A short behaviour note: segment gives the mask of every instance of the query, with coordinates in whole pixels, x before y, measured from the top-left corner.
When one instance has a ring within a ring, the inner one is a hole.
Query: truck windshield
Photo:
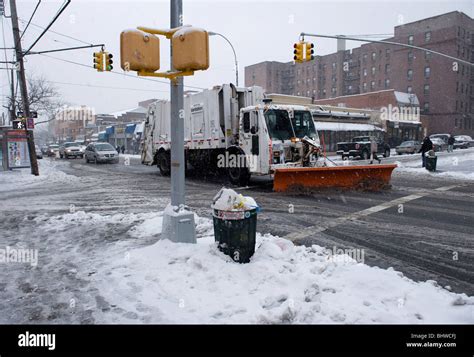
[[[269,134],[272,139],[285,140],[289,140],[293,137],[302,138],[306,136],[313,138],[316,136],[316,133],[311,113],[308,111],[294,111],[294,118],[290,121],[288,111],[277,109],[269,109],[264,114]]]

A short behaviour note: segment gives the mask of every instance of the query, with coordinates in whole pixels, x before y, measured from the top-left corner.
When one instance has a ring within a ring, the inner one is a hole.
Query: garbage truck
[[[185,163],[199,172],[209,171],[227,176],[232,183],[238,185],[246,185],[252,175],[273,175],[274,187],[277,191],[286,191],[295,186],[311,187],[338,186],[338,168],[318,167],[322,164],[319,139],[310,108],[304,105],[276,104],[266,97],[263,89],[257,86],[238,88],[231,84],[223,84],[200,92],[185,94],[182,119],[170,117],[170,102],[166,100],[158,100],[149,106],[145,122],[142,150],[142,163],[146,165],[157,165],[162,175],[167,177],[171,172],[171,162],[170,153],[171,143],[170,128],[173,120],[184,120],[184,135]],[[354,183],[365,177],[367,173],[356,172]],[[330,169],[321,175],[315,172],[319,169]],[[344,176],[355,174],[344,169]],[[347,177],[345,182],[342,186],[347,186]],[[386,179],[386,172],[382,176]]]
[[[186,163],[195,169],[226,173],[233,184],[246,184],[251,175],[271,175],[277,167],[300,166],[309,166],[311,162],[317,161],[319,138],[315,128],[311,113],[307,107],[295,105],[273,105],[270,100],[265,100],[263,89],[257,86],[246,88],[238,88],[229,83],[197,93],[186,95],[184,99],[185,155]],[[144,142],[142,154],[142,163],[159,167],[161,174],[166,176],[170,174],[170,102],[165,100],[158,100],[149,106],[144,131]],[[305,145],[304,138],[313,145]]]

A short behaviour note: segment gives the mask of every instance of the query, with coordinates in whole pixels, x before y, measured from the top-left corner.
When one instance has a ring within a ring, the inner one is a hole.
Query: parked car
[[[418,141],[405,141],[400,144],[400,145],[396,147],[396,152],[398,155],[407,154],[411,154],[418,153],[421,148],[422,144]]]
[[[343,159],[350,157],[359,157],[364,160],[366,160],[370,158],[372,150],[372,146],[376,144],[376,150],[375,150],[377,154],[383,154],[384,157],[390,157],[390,146],[382,140],[372,136],[360,136],[358,137],[354,137],[351,142],[343,142],[337,143],[337,155],[341,155]]]
[[[453,149],[466,149],[470,147],[470,143],[461,139],[459,139],[456,137],[455,136],[455,141],[453,145]]]
[[[447,149],[447,143],[442,139],[438,137],[431,138],[430,136],[430,138],[433,144],[433,148],[435,152],[448,150]]]
[[[38,145],[35,145],[35,150],[37,159],[41,159],[43,158],[43,154],[41,150]]]
[[[465,135],[457,135],[459,136],[455,136],[455,140],[458,140],[463,141],[468,143],[469,147],[473,147],[474,145],[474,141],[471,136]]]
[[[59,145],[55,144],[52,144],[48,146],[47,155],[49,157],[56,157],[59,151]]]
[[[115,148],[111,144],[102,142],[95,142],[97,143],[92,143],[87,146],[85,150],[85,159],[87,163],[91,162],[98,163],[104,162],[113,163],[119,163],[119,156]]]
[[[48,146],[47,145],[43,145],[42,147],[41,145],[41,151],[43,155],[47,155],[48,150]]]
[[[446,145],[448,144],[448,140],[450,136],[450,134],[432,134],[434,135],[430,135],[430,138],[432,142],[434,138],[439,139],[440,139],[444,141]]]
[[[84,154],[85,153],[81,152],[80,148],[77,143],[73,142],[65,142],[60,146],[59,151],[60,158],[65,158],[67,159],[71,157],[77,158],[78,157],[83,158]]]

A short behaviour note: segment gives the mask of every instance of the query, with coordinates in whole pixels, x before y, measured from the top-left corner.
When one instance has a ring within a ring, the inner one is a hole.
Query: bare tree
[[[47,121],[53,120],[58,111],[66,104],[61,98],[60,94],[57,88],[42,75],[32,75],[27,78],[28,92],[28,99],[31,111],[35,111],[43,115],[47,118]],[[20,96],[16,96],[13,99],[10,95],[8,98],[9,104],[8,106],[10,109],[13,101],[17,110],[21,111],[23,107],[23,104]]]

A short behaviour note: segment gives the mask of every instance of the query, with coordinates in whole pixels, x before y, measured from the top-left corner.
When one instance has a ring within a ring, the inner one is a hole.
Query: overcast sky
[[[240,85],[244,85],[244,66],[267,60],[286,61],[292,60],[292,46],[301,31],[325,34],[392,34],[394,26],[455,10],[463,12],[474,18],[474,1],[377,1],[371,2],[343,1],[199,1],[184,0],[184,23],[221,33],[228,37],[236,49],[239,65]],[[48,32],[35,47],[36,51],[81,45],[85,44],[56,33],[62,34],[76,38],[86,43],[106,43],[106,50],[114,54],[114,70],[118,73],[99,73],[92,69],[93,49],[89,49],[49,54],[49,56],[79,63],[85,66],[67,63],[41,55],[27,56],[26,68],[27,74],[42,75],[58,88],[64,100],[73,105],[87,105],[93,107],[97,113],[107,113],[135,107],[139,101],[151,98],[168,98],[169,86],[167,80],[151,80],[137,79],[133,71],[124,76],[119,64],[119,35],[122,30],[139,26],[169,28],[169,1],[123,1],[86,1],[74,0],[50,30],[58,33]],[[233,54],[228,44],[221,37],[210,37],[210,70],[196,72],[195,77],[185,77],[185,85],[202,88],[235,81]],[[42,0],[32,24],[44,27],[49,23],[63,2]],[[336,51],[336,41],[329,39],[314,39],[315,51],[319,56]],[[27,1],[16,0],[20,19],[27,22],[36,4],[36,0]],[[161,37],[161,70],[169,70],[169,42]],[[42,30],[31,24],[22,40],[24,50],[30,45]],[[6,43],[3,47],[12,46],[11,24],[10,19],[2,18]],[[2,69],[0,81],[2,105],[8,92],[7,72]],[[361,43],[348,43],[349,48],[359,46]],[[12,59],[12,51],[7,51],[8,58]],[[2,50],[0,54],[3,62],[5,55]],[[20,22],[20,29],[24,28],[25,22]],[[100,88],[100,86],[119,88],[115,89]],[[9,15],[9,5],[5,9]]]

